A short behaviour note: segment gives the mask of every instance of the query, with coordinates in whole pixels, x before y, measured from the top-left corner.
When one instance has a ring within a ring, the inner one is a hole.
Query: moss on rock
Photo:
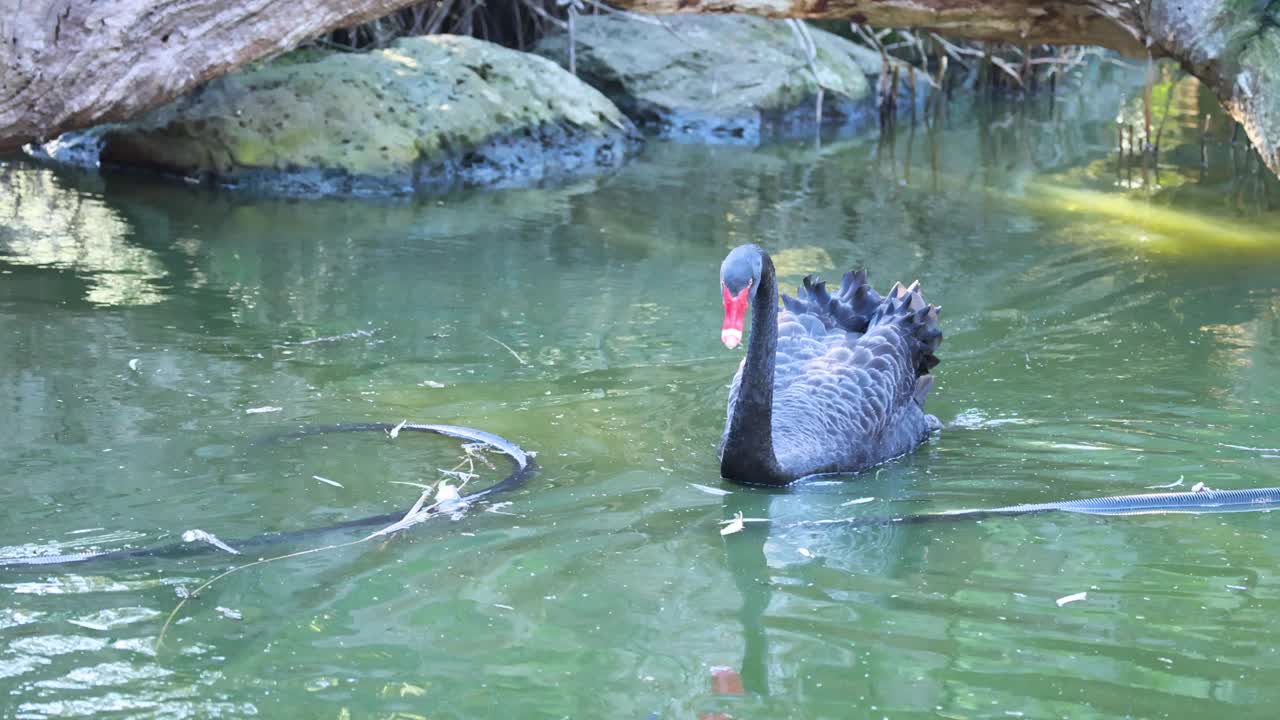
[[[636,147],[637,136],[629,120],[601,94],[546,59],[467,37],[434,36],[402,39],[387,49],[363,54],[333,54],[320,57],[293,56],[228,75],[135,122],[108,130],[103,136],[102,162],[154,169],[231,185],[250,185],[300,191],[407,191],[419,186],[521,182],[617,165]]]
[[[726,15],[671,15],[659,21],[611,14],[578,17],[576,24],[576,65],[579,76],[606,94],[637,123],[661,135],[713,141],[756,142],[768,136],[812,132],[815,118],[815,98],[820,82],[825,94],[823,123],[856,123],[874,115],[868,74],[879,72],[880,56],[838,36],[816,28],[808,29],[816,48],[817,80],[796,35],[785,22],[757,17]],[[543,39],[536,51],[568,66],[568,37],[563,33]]]

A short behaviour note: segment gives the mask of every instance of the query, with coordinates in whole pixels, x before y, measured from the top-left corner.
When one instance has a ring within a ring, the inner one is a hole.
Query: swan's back
[[[846,273],[838,294],[830,294],[823,283],[808,276],[794,298],[783,296],[784,310],[779,314],[773,402],[773,446],[779,465],[787,475],[795,477],[824,472],[856,471],[909,452],[937,427],[937,419],[924,413],[923,404],[933,379],[928,371],[938,363],[933,353],[942,338],[937,326],[938,307],[927,305],[916,284],[906,289],[899,284],[884,298],[867,285],[865,273]],[[742,371],[738,372],[730,392],[730,417],[737,395]]]

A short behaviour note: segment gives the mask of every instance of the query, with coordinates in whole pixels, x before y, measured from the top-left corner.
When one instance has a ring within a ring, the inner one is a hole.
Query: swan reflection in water
[[[778,692],[778,703],[817,681],[806,674],[807,669],[827,677],[837,674],[848,708],[881,704],[904,688],[884,681],[882,669],[871,665],[868,647],[860,647],[847,632],[836,626],[881,614],[866,612],[871,604],[884,606],[883,580],[898,574],[904,561],[912,565],[923,562],[925,547],[909,547],[903,538],[914,529],[893,524],[813,523],[816,508],[833,519],[856,514],[844,498],[852,497],[847,480],[813,481],[782,491],[738,487],[722,499],[722,518],[727,524],[740,514],[746,520],[741,531],[723,537],[725,559],[741,602],[737,615],[742,640],[740,660],[711,662],[710,695],[700,698],[698,717],[709,720],[752,708],[764,709],[772,706],[771,693]],[[829,645],[831,653],[822,658],[798,658],[788,637],[804,633],[806,646],[817,639]],[[907,484],[905,473],[889,473],[888,481],[868,483],[865,489],[881,496],[895,496],[895,486]],[[815,604],[831,607],[840,620],[833,625],[831,615],[815,616]],[[930,691],[914,682],[909,691],[917,700]]]

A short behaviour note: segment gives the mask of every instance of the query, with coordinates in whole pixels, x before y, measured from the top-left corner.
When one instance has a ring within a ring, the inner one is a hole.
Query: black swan
[[[721,476],[745,484],[780,486],[809,475],[861,470],[909,452],[941,424],[922,409],[933,378],[928,372],[939,362],[933,353],[943,338],[937,324],[939,307],[926,303],[916,283],[906,289],[899,283],[883,298],[867,285],[865,271],[845,273],[838,295],[829,294],[824,283],[809,275],[795,297],[781,296],[785,309],[779,313],[774,267],[770,256],[755,244],[733,248],[720,267],[725,314],[721,340],[731,349],[741,342],[748,303],[754,308],[747,352],[730,388],[725,429],[720,448]]]

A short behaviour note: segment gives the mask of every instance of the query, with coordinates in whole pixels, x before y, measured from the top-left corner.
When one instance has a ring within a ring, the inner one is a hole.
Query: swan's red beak
[[[730,290],[722,284],[722,291],[725,314],[722,326],[721,339],[725,346],[732,349],[738,346],[742,341],[745,314],[748,306],[748,299],[751,282],[746,287],[736,295],[731,294]]]

